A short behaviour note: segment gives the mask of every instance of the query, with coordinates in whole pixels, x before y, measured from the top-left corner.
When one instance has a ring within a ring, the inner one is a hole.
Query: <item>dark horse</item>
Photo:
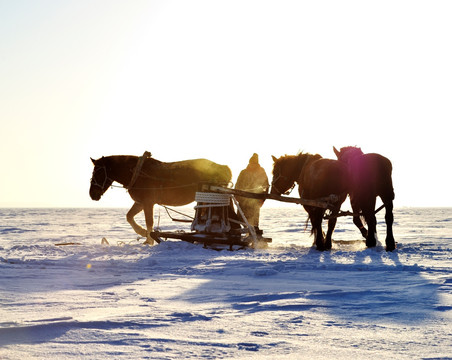
[[[309,199],[313,200],[333,194],[338,196],[338,200],[332,210],[332,216],[328,222],[328,229],[325,240],[322,229],[322,221],[326,209],[312,206],[303,206],[308,213],[312,228],[312,233],[315,237],[316,248],[321,251],[331,249],[332,245],[332,236],[337,220],[336,216],[340,210],[340,207],[346,198],[348,192],[347,169],[344,164],[336,160],[324,159],[319,155],[314,155],[307,153],[296,155],[287,155],[278,159],[273,156],[274,161],[271,194],[276,194],[280,195],[286,192],[295,186],[295,182],[299,184],[299,194],[301,198]]]
[[[339,160],[348,166],[350,179],[350,199],[353,212],[358,215],[361,212],[368,226],[368,230],[366,230],[359,215],[354,216],[353,221],[366,239],[366,246],[371,247],[376,246],[376,226],[375,207],[377,195],[381,198],[386,209],[385,220],[387,228],[386,241],[386,250],[391,251],[395,249],[395,242],[392,229],[393,221],[393,209],[394,191],[392,181],[392,165],[389,159],[381,155],[373,153],[363,154],[360,148],[354,147],[344,147],[339,151],[334,146],[333,149]]]
[[[195,194],[198,188],[198,183],[205,182],[221,185],[227,185],[233,177],[228,166],[220,165],[205,159],[197,159],[165,163],[150,157],[144,157],[118,155],[105,157],[95,160],[91,159],[94,165],[90,189],[90,195],[92,199],[98,201],[115,180],[127,188],[131,197],[135,202],[127,214],[127,220],[137,234],[147,238],[146,243],[153,244],[154,240],[149,234],[153,229],[153,208],[155,204],[178,206],[189,204],[195,200]],[[144,212],[147,230],[136,223],[133,217],[143,210]]]

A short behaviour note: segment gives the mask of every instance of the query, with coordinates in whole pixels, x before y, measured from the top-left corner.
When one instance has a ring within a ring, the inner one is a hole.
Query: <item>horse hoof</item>
[[[386,247],[386,251],[388,252],[391,252],[395,250],[396,248],[395,244],[391,245],[387,245]]]
[[[366,241],[366,246],[369,248],[376,247],[376,241]]]

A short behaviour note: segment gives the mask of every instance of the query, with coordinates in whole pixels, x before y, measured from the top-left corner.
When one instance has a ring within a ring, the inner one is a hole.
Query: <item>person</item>
[[[269,187],[268,178],[264,169],[259,165],[258,154],[254,153],[250,159],[247,167],[241,171],[236,182],[235,189],[256,193],[268,193]],[[255,199],[240,196],[236,196],[236,198],[250,225],[251,225],[258,229],[259,224],[260,210],[265,200]]]

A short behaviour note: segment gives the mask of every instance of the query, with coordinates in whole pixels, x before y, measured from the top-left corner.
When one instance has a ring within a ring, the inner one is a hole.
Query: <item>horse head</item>
[[[94,168],[91,180],[91,184],[89,192],[92,200],[98,201],[108,188],[112,185],[113,181],[109,176],[109,169],[107,160],[104,156],[102,158],[95,160],[91,158],[92,163],[93,161]]]
[[[353,146],[344,147],[339,150],[341,151],[338,151],[333,145],[333,150],[337,157],[339,161],[343,162],[349,165],[351,161],[358,156],[364,155],[361,149],[361,148]]]
[[[295,185],[296,178],[294,174],[292,163],[289,156],[280,157],[279,159],[274,156],[271,156],[274,162],[273,169],[273,176],[271,184],[271,189],[270,193],[273,194],[279,195],[283,194],[288,195]]]

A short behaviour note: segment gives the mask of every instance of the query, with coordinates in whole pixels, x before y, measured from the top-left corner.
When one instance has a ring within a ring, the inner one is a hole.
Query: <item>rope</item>
[[[166,210],[167,214],[170,218],[172,221],[181,222],[192,222],[194,219],[195,218],[191,216],[170,208],[164,205],[159,205],[162,207]],[[192,220],[179,219],[172,217],[169,211],[172,211],[178,214],[186,217],[191,219]]]
[[[192,183],[190,184],[175,186],[168,186],[150,187],[135,187],[132,189],[138,190],[136,189],[145,190],[154,190],[173,189],[184,188],[193,187],[199,185],[196,183]],[[123,186],[117,186],[115,187],[126,188]],[[166,181],[161,179],[160,179],[159,181]]]
[[[349,211],[338,211],[340,212],[336,215],[326,214],[324,217],[324,219],[336,218],[346,216],[363,216],[362,212],[358,213],[354,213]],[[376,214],[386,206],[384,204],[374,211],[374,214]]]
[[[259,186],[252,188],[245,188],[241,189],[235,188],[236,190],[247,191],[245,192],[262,193],[268,193],[268,187],[260,185],[261,186]]]
[[[190,184],[175,186],[169,186],[149,187],[133,187],[134,190],[164,190],[171,189],[184,188],[193,187],[199,185],[196,183],[192,183]],[[123,188],[127,190],[129,190],[129,187],[118,185],[112,184],[111,187],[118,188]],[[159,180],[162,181],[164,180]]]

